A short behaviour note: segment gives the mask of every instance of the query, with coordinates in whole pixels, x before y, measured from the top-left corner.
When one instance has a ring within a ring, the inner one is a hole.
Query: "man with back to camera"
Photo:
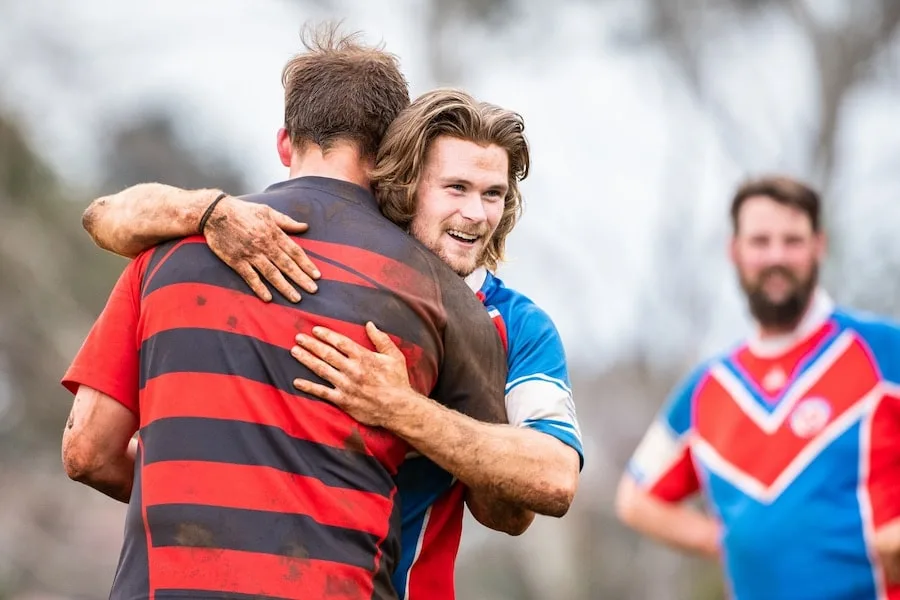
[[[461,531],[464,497],[475,517],[486,526],[516,534],[530,525],[534,511],[559,517],[567,511],[577,486],[581,441],[570,390],[563,346],[551,319],[524,295],[505,287],[488,269],[495,269],[522,205],[517,183],[528,173],[529,154],[521,117],[456,90],[437,90],[421,96],[393,122],[381,147],[373,175],[382,212],[408,230],[467,280],[491,312],[508,348],[509,377],[506,402],[513,428],[480,424],[410,393],[405,378],[396,379],[401,362],[389,346],[379,362],[372,362],[375,353],[361,354],[357,345],[353,364],[343,366],[344,375],[355,373],[369,382],[388,381],[388,385],[353,390],[331,379],[344,395],[329,399],[366,423],[380,424],[405,438],[424,456],[412,457],[402,465],[397,478],[403,512],[403,557],[393,579],[404,598],[454,598],[453,572]],[[197,204],[194,198],[210,192],[178,190],[157,184],[147,184],[126,190],[89,209],[90,232],[102,247],[125,253],[140,239],[177,234],[162,215]],[[232,238],[231,247],[218,253],[230,265],[246,255],[254,262],[262,260],[265,241],[280,239],[276,225],[262,227],[271,214],[248,218],[251,205],[229,198],[216,227],[232,227],[233,235],[217,232],[209,241]],[[128,214],[141,213],[142,219],[125,219]],[[394,411],[402,405],[412,409],[402,414]],[[383,338],[373,330],[373,339],[384,344]],[[273,257],[279,256],[279,245],[273,244]]]
[[[278,151],[292,178],[248,199],[313,224],[316,230],[303,243],[320,262],[319,292],[298,306],[276,299],[270,304],[259,303],[196,235],[142,252],[126,269],[62,383],[77,396],[63,439],[63,458],[69,476],[129,504],[124,545],[110,598],[218,598],[224,595],[282,598],[397,598],[390,578],[399,559],[399,515],[393,478],[409,447],[400,438],[361,424],[327,403],[294,392],[290,381],[299,368],[287,352],[291,341],[277,332],[309,331],[314,325],[328,325],[365,344],[364,321],[378,319],[405,351],[412,383],[421,392],[483,421],[506,422],[502,391],[506,373],[504,351],[491,322],[469,290],[446,265],[381,216],[369,188],[368,172],[387,126],[408,102],[407,86],[393,56],[358,44],[353,36],[339,38],[334,28],[320,33],[284,70],[286,125],[279,133]],[[140,426],[139,444],[132,455],[125,449]],[[200,231],[213,213],[219,197],[200,219]]]
[[[723,561],[731,596],[741,600],[871,600],[900,598],[900,353],[900,329],[894,322],[837,308],[818,282],[818,270],[825,253],[818,194],[804,183],[785,177],[766,177],[744,183],[733,197],[731,255],[757,328],[745,342],[701,364],[673,392],[633,456],[618,489],[617,508],[621,520],[634,529],[671,546]],[[680,503],[697,491],[702,491],[715,518]]]

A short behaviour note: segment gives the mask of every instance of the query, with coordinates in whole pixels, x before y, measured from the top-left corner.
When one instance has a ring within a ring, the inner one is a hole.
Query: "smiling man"
[[[462,91],[443,89],[422,95],[391,124],[379,151],[373,178],[382,213],[411,233],[466,280],[494,318],[509,355],[506,403],[510,426],[482,424],[455,411],[448,411],[410,388],[402,355],[392,341],[369,322],[366,329],[378,353],[371,352],[345,337],[322,328],[299,338],[294,357],[334,387],[299,379],[294,383],[300,390],[328,399],[362,422],[383,427],[407,440],[420,454],[407,459],[398,473],[403,519],[402,559],[395,575],[395,584],[405,599],[452,600],[454,563],[460,540],[464,502],[482,524],[510,533],[524,532],[536,513],[560,517],[566,512],[575,493],[582,456],[581,438],[570,387],[563,344],[550,317],[526,296],[505,286],[492,272],[503,258],[506,240],[522,207],[518,182],[528,174],[529,152],[521,116],[491,104],[478,102]]]
[[[757,328],[744,343],[702,364],[677,387],[638,447],[621,482],[617,500],[619,517],[629,526],[664,543],[723,562],[732,596],[740,600],[871,600],[900,598],[900,381],[900,329],[895,323],[838,309],[818,283],[818,271],[825,252],[818,193],[802,183],[782,176],[746,182],[733,197],[731,256]],[[700,490],[715,518],[680,503]]]

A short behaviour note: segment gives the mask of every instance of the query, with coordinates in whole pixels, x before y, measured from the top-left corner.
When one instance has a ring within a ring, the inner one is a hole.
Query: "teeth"
[[[475,240],[480,236],[476,235],[467,233],[456,230],[448,230],[448,233],[453,236],[468,241],[473,241]]]

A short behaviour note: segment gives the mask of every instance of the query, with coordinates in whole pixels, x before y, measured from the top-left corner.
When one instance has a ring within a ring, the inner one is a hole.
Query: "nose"
[[[787,258],[787,247],[785,243],[780,241],[772,241],[768,246],[766,256],[770,264],[784,264]]]
[[[486,221],[486,211],[480,194],[475,191],[465,194],[459,207],[459,211],[461,216],[468,221],[478,223]]]

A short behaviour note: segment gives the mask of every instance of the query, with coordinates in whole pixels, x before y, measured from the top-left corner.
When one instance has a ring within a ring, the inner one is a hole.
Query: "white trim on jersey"
[[[579,426],[575,417],[574,402],[569,392],[559,386],[557,382],[551,378],[531,376],[506,394],[506,406],[509,424],[516,426],[523,426],[536,421],[547,420],[557,421],[568,426],[580,437]]]
[[[751,393],[740,379],[720,363],[713,365],[710,369],[710,374],[720,383],[748,417],[749,417],[765,432],[771,434],[778,430],[795,406],[809,390],[844,354],[854,342],[854,333],[850,330],[842,332],[808,369],[792,383],[783,398],[772,413],[765,410],[753,397]]]
[[[421,528],[416,544],[415,552],[406,573],[406,583],[403,595],[403,600],[415,600],[410,598],[410,576],[420,556],[425,536],[428,529],[428,525],[433,508],[433,504],[428,507],[424,516]]]
[[[762,503],[768,504],[775,500],[809,465],[812,461],[836,439],[845,432],[871,410],[873,405],[884,392],[880,385],[876,385],[853,405],[821,431],[810,443],[801,450],[793,460],[778,476],[771,485],[767,485],[741,470],[719,454],[713,447],[698,436],[692,442],[693,455],[714,473],[749,496]]]
[[[653,487],[682,457],[689,440],[689,432],[679,436],[663,420],[657,419],[650,426],[632,456],[631,462],[638,472],[634,474],[639,476],[638,483],[643,487],[648,489]]]
[[[561,379],[551,377],[542,373],[537,373],[529,375],[521,376],[507,383],[505,388],[508,395],[512,390],[512,389],[525,382],[533,380],[540,380],[551,383],[555,385],[570,395],[572,394],[571,388]]]
[[[872,566],[872,573],[878,600],[886,600],[886,584],[883,571],[879,566],[879,559],[874,546],[875,529],[871,498],[869,492],[868,485],[870,469],[871,435],[872,421],[880,403],[885,397],[881,396],[862,419],[860,430],[860,453],[859,476],[857,490],[857,497],[860,508],[866,552]]]
[[[465,281],[472,291],[477,293],[483,286],[487,277],[487,271],[484,267],[480,267],[464,278]]]

